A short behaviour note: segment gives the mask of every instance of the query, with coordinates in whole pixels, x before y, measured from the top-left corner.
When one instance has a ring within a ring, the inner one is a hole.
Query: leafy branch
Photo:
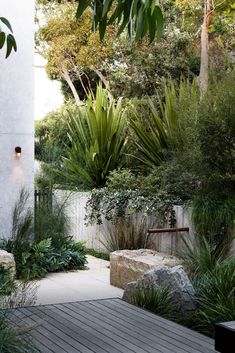
[[[14,49],[15,53],[17,50],[17,46],[15,38],[13,35],[13,31],[12,27],[10,23],[6,18],[2,17],[0,17],[0,49],[2,49],[6,43],[6,57],[7,59],[10,55],[13,49]],[[7,28],[11,33],[8,33],[8,34],[4,31],[2,29],[1,24],[5,25]]]
[[[132,41],[134,37],[136,41],[140,40],[148,33],[151,43],[157,35],[158,40],[161,37],[163,29],[163,14],[158,1],[154,0],[121,0],[117,2],[113,0],[106,0],[102,1],[98,0],[94,1],[90,0],[80,0],[78,5],[77,16],[79,19],[81,16],[88,7],[92,7],[93,17],[93,30],[99,30],[101,40],[103,39],[106,31],[106,27],[117,22],[119,27],[118,36],[128,27],[128,34]]]

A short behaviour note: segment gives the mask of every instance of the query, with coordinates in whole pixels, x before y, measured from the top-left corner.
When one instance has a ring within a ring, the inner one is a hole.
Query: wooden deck
[[[177,324],[157,316],[149,312],[126,303],[118,299],[105,299],[103,300],[77,302],[73,303],[20,308],[14,311],[14,315],[28,325],[36,325],[31,334],[40,352],[45,353],[80,353],[149,353],[215,353],[213,340]]]

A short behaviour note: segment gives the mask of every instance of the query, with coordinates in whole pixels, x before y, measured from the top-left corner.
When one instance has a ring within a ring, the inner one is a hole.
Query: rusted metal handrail
[[[148,232],[149,234],[158,233],[170,233],[185,232],[189,232],[189,227],[182,227],[180,228],[163,228],[153,229],[149,229]]]

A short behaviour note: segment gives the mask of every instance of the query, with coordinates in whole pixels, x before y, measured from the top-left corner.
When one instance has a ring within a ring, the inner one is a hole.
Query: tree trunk
[[[81,100],[73,83],[71,79],[67,70],[65,69],[63,69],[62,75],[65,80],[69,86],[71,90],[77,105],[81,105]]]
[[[78,78],[80,82],[85,94],[88,95],[88,92],[83,82],[82,77],[79,70],[80,69],[74,68],[74,72],[75,71]]]
[[[104,85],[108,92],[108,95],[110,99],[113,99],[113,97],[111,93],[110,92],[110,85],[108,80],[99,70],[94,67],[91,67],[91,68],[97,75],[100,79]]]
[[[201,33],[201,57],[200,68],[200,72],[198,80],[200,89],[202,96],[206,91],[208,86],[208,82],[209,60],[209,36],[208,32],[211,21],[211,17],[213,10],[212,0],[204,0],[204,12],[202,28]]]

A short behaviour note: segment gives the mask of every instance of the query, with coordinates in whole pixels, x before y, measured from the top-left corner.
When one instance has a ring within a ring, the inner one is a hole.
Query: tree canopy
[[[162,9],[158,0],[121,0],[117,1],[113,0],[106,0],[102,1],[98,0],[77,0],[78,3],[76,15],[79,19],[88,8],[92,11],[92,28],[94,31],[98,30],[102,41],[109,25],[118,24],[118,30],[117,34],[120,35],[127,27],[129,36],[131,40],[135,39],[137,41],[143,38],[148,33],[151,43],[156,36],[160,39],[163,29],[163,14]],[[63,0],[38,0],[41,4],[54,3],[63,3]],[[67,0],[66,2],[75,2],[73,1]]]

